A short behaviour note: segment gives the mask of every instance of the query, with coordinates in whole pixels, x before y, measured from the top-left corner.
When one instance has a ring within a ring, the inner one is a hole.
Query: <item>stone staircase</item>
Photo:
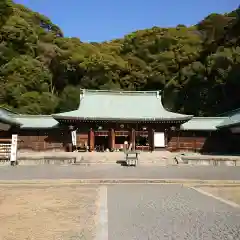
[[[98,153],[92,152],[90,153],[77,153],[77,160],[76,164],[79,165],[85,165],[102,164],[116,164],[116,161],[118,161],[115,154],[113,153]]]
[[[61,159],[66,159],[75,158],[76,160],[74,164],[79,165],[84,165],[107,164],[118,164],[116,163],[125,160],[125,156],[123,152],[69,152],[71,153],[65,152],[23,152],[18,154],[21,159],[27,159],[26,164],[28,164],[31,159],[31,164],[34,164],[35,161],[37,165],[42,159],[55,159],[55,162],[60,161],[61,163]],[[157,151],[153,152],[140,152],[138,165],[154,165],[161,166],[172,165],[176,164],[174,158],[176,154],[166,151]]]
[[[77,164],[83,165],[102,164],[115,164],[120,161],[122,161],[126,158],[123,152],[108,152],[102,153],[96,152],[92,152],[90,153],[77,153],[78,155],[77,160]],[[151,152],[153,153],[147,152],[141,152],[139,156],[139,160],[138,164],[141,165],[157,165],[159,166],[172,165],[175,163],[173,155],[169,152],[165,151],[163,152]]]
[[[141,154],[140,155],[140,159],[139,164],[142,165],[153,165],[162,166],[171,165],[175,164],[174,157],[174,156],[171,152],[165,151],[156,151],[151,153],[149,152],[144,152]]]

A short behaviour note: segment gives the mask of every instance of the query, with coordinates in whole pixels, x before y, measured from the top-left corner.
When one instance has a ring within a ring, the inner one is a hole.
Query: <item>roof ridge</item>
[[[157,90],[145,91],[127,90],[104,90],[100,89],[102,90],[92,89],[81,89],[80,87],[80,91],[83,93],[98,93],[96,92],[103,93],[144,93],[142,94],[147,93],[152,93],[156,94],[157,93],[161,93],[161,90]]]
[[[0,105],[0,109],[2,109],[10,113],[11,114],[19,115],[18,114],[18,113],[11,110],[5,107],[1,106]]]
[[[221,117],[220,116],[218,117],[194,117],[191,119],[226,119],[229,117],[225,116]]]
[[[219,116],[226,115],[230,116],[229,115],[235,114],[240,111],[240,108],[235,108],[237,109],[234,109],[224,112],[220,114],[217,115]]]
[[[20,117],[31,117],[29,118],[34,117],[48,117],[52,118],[52,115],[40,115],[26,114],[21,114],[14,116],[17,118],[18,117],[22,118]]]

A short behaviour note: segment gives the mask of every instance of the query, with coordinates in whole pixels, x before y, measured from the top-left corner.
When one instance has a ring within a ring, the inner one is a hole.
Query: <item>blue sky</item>
[[[65,36],[72,37],[79,37],[83,41],[93,41],[98,42],[122,37],[128,33],[136,30],[158,26],[164,27],[175,26],[178,24],[192,25],[197,23],[210,13],[223,13],[231,11],[237,8],[239,4],[239,0],[153,0],[68,0],[16,0],[15,2],[23,4],[35,11],[42,13],[48,17],[63,30]]]

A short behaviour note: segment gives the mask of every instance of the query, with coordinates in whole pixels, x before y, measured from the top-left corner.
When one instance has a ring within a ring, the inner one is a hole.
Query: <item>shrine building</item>
[[[240,119],[238,112],[216,117],[204,117],[200,118],[168,111],[163,107],[160,91],[135,91],[93,90],[81,89],[79,109],[72,111],[50,115],[36,115],[18,114],[0,107],[0,143],[10,142],[12,134],[18,134],[18,149],[32,151],[72,151],[74,147],[78,149],[86,147],[90,151],[102,150],[105,151],[117,151],[122,149],[126,143],[133,149],[144,151],[166,150],[175,151],[184,150],[208,152],[214,152],[225,149],[226,151],[238,144],[238,124],[240,127]],[[73,143],[73,132],[75,135],[75,139]]]

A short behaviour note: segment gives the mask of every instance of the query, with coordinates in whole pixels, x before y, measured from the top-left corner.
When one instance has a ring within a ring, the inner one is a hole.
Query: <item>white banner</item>
[[[165,147],[165,136],[164,132],[155,132],[154,135],[154,146],[157,147]]]
[[[76,130],[75,131],[71,131],[72,141],[73,146],[76,146],[77,145],[77,141]]]
[[[11,149],[11,153],[10,160],[11,162],[15,162],[17,159],[17,144],[18,136],[17,134],[13,134],[12,136]]]

